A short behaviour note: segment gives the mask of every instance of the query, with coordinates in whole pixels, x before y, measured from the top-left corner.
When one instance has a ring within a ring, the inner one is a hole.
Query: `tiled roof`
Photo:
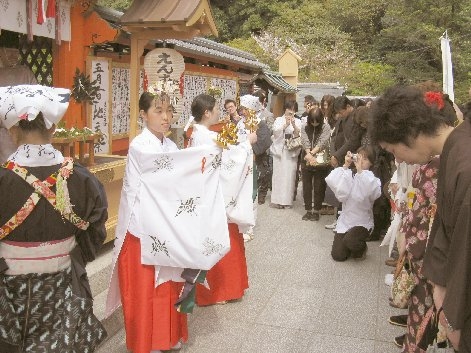
[[[298,89],[287,82],[283,78],[280,73],[267,70],[263,70],[263,71],[256,75],[252,80],[254,83],[258,80],[263,80],[267,82],[271,86],[280,91],[284,93],[294,93],[298,91]]]
[[[251,54],[237,49],[232,48],[226,45],[215,42],[211,40],[199,37],[196,37],[190,40],[166,40],[167,43],[173,44],[175,49],[182,52],[202,55],[220,59],[230,62],[243,65],[254,69],[263,69],[268,68],[268,65],[260,62]]]
[[[189,40],[182,40],[168,39],[166,42],[174,45],[176,50],[187,53],[197,54],[245,66],[254,69],[260,70],[269,68],[269,66],[263,63],[259,62],[255,56],[251,54],[205,38],[200,37],[196,37]],[[95,11],[104,19],[109,22],[114,26],[121,29],[124,32],[119,23],[119,20],[123,14],[122,12],[95,5]],[[157,40],[154,42],[162,42]]]

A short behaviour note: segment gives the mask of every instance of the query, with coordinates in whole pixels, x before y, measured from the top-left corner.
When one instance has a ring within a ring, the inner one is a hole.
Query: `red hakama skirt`
[[[204,285],[196,285],[196,304],[200,306],[211,305],[224,301],[239,299],[244,295],[244,290],[248,288],[248,279],[244,240],[240,233],[237,225],[233,223],[228,224],[230,240],[230,251],[213,267],[207,273],[206,279],[210,287],[209,291]]]
[[[118,258],[119,279],[121,298],[124,316],[127,348],[134,353],[148,353],[152,350],[168,350],[177,344],[179,340],[188,341],[187,316],[176,311],[174,304],[178,299],[183,283],[170,281],[162,284],[155,288],[155,266],[141,264],[141,248],[139,239],[128,232]]]

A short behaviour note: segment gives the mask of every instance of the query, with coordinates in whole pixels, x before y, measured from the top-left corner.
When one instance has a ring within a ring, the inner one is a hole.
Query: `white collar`
[[[207,127],[201,124],[197,123],[195,124],[194,124],[193,128],[199,131],[210,131]]]
[[[164,136],[162,140],[162,141],[147,128],[144,128],[142,132],[142,134],[151,141],[153,142],[151,143],[161,146],[162,150],[165,152],[167,152],[170,146],[169,141],[169,139]]]
[[[60,164],[65,160],[61,152],[55,149],[51,144],[39,145],[28,144],[24,144],[19,146],[17,150],[7,159],[21,166],[37,167],[44,166],[50,166]]]

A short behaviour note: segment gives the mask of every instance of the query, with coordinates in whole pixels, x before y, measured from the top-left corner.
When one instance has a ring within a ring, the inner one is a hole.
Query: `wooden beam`
[[[132,35],[139,39],[147,40],[168,39],[190,39],[201,34],[201,31],[197,28],[188,28],[183,32],[178,32],[167,29],[138,30],[137,28],[131,28]]]
[[[140,59],[142,55],[144,48],[148,41],[140,39],[133,34],[131,34],[131,47],[130,70],[130,121],[129,140],[130,143],[137,133],[137,125],[139,110],[138,105],[140,65]]]
[[[196,9],[196,10],[192,15],[186,22],[186,26],[191,27],[198,23],[201,25],[206,25],[203,27],[209,27],[205,34],[211,34],[218,37],[218,32],[213,18],[211,8],[209,4],[208,0],[202,0]]]

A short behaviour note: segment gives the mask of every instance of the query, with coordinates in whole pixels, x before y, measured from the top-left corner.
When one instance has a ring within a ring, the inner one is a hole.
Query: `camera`
[[[292,135],[293,134],[287,133],[285,135],[285,139],[287,140],[291,139]]]
[[[358,154],[353,154],[352,156],[352,160],[353,162],[357,162],[358,160]]]

